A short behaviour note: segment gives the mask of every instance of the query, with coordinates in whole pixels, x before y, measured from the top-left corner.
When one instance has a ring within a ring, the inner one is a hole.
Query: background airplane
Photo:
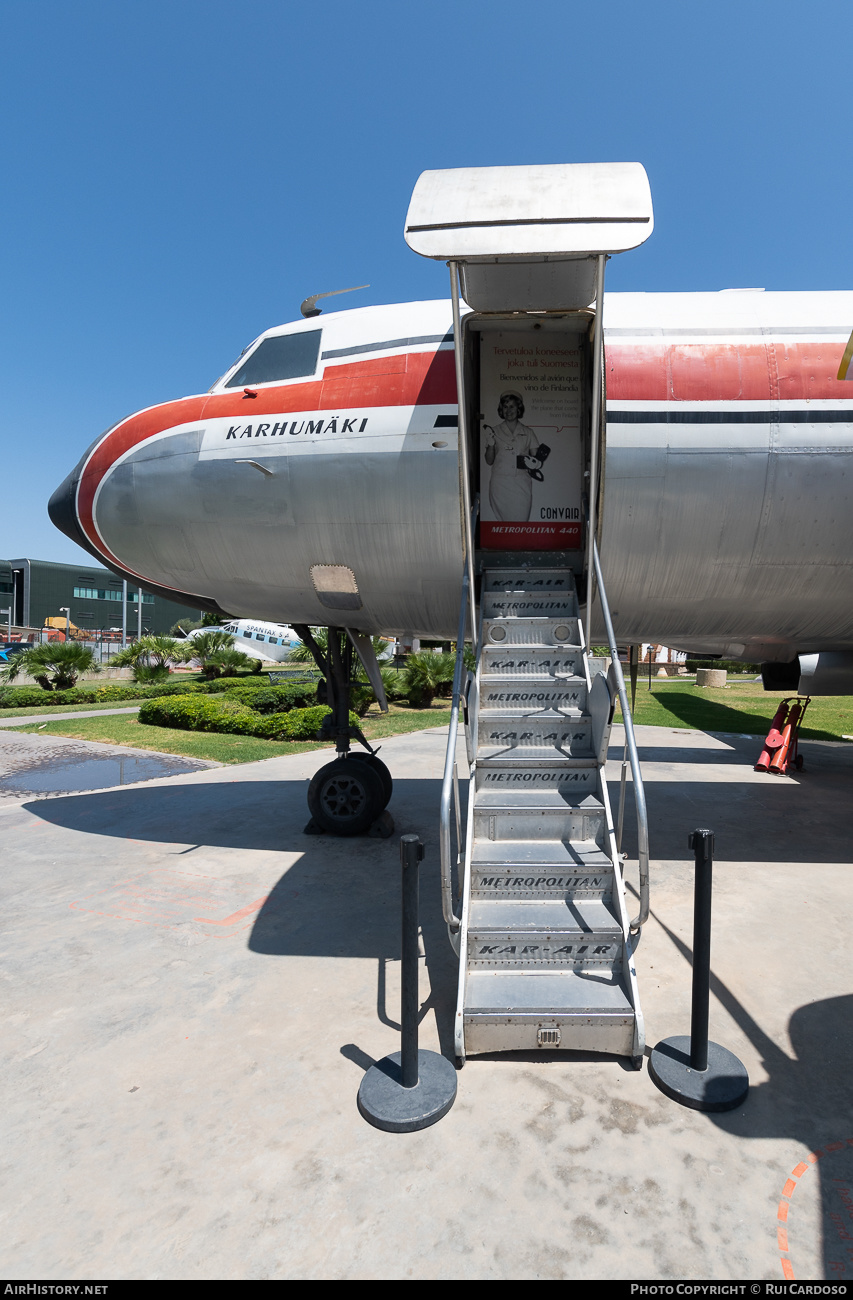
[[[301,645],[301,640],[290,626],[284,624],[238,619],[225,621],[219,627],[209,626],[192,631],[186,636],[189,640],[212,631],[226,632],[234,637],[234,648],[251,657],[270,663],[278,663],[287,659],[293,649]]]

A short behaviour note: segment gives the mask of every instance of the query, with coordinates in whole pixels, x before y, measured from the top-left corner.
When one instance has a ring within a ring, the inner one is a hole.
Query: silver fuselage
[[[456,632],[463,561],[453,342],[449,303],[427,302],[337,313],[269,331],[261,338],[323,330],[315,374],[244,390],[233,386],[234,367],[206,394],[149,408],[121,422],[95,443],[52,501],[53,519],[109,566],[155,588],[180,593],[239,618],[347,626],[369,632],[451,638]],[[853,320],[853,293],[608,294],[605,326],[607,418],[599,508],[600,549],[617,636],[750,659],[791,659],[796,653],[853,649],[853,562],[851,558],[850,471],[853,448],[853,387],[834,378]],[[356,592],[349,601],[324,591],[316,575],[341,570],[350,573]]]

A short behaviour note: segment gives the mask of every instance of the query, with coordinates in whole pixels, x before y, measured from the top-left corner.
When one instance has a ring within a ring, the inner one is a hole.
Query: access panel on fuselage
[[[585,392],[585,335],[529,327],[525,329],[483,330],[479,339],[479,428],[480,548],[494,550],[580,550],[582,542]]]

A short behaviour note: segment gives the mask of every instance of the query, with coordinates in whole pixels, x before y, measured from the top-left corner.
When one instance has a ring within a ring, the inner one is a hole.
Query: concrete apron
[[[399,834],[417,831],[428,846],[421,877],[423,1046],[452,1055],[456,962],[440,920],[437,820],[445,738],[436,730],[387,740],[381,751],[394,776],[395,837],[387,841],[303,836],[306,785],[329,751],[187,774],[101,792],[4,803],[0,809],[5,923],[4,1252],[6,1275],[18,1278],[474,1278],[805,1279],[850,1277],[853,1147],[849,873],[852,754],[842,746],[805,743],[806,770],[790,780],[752,772],[761,741],[640,727],[651,822],[653,913],[636,955],[649,1044],[689,1029],[692,868],[687,832],[706,824],[716,832],[711,1035],[745,1062],[753,1088],[741,1110],[715,1117],[679,1108],[618,1058],[543,1053],[471,1059],[460,1075],[456,1107],[435,1127],[406,1137],[381,1133],[359,1118],[355,1099],[364,1068],[399,1045]],[[622,735],[615,731],[609,774],[616,806]],[[625,823],[629,881],[636,879],[630,801]]]

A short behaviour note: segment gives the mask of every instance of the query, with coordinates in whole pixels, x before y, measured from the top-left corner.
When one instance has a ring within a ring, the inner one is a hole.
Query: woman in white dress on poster
[[[533,429],[520,423],[525,408],[521,395],[508,390],[501,395],[497,411],[503,422],[495,427],[484,425],[487,441],[484,458],[491,469],[489,488],[489,500],[496,520],[528,522],[532,504],[532,482],[527,467],[520,468],[517,461],[520,456],[536,459],[539,448],[538,440]]]

